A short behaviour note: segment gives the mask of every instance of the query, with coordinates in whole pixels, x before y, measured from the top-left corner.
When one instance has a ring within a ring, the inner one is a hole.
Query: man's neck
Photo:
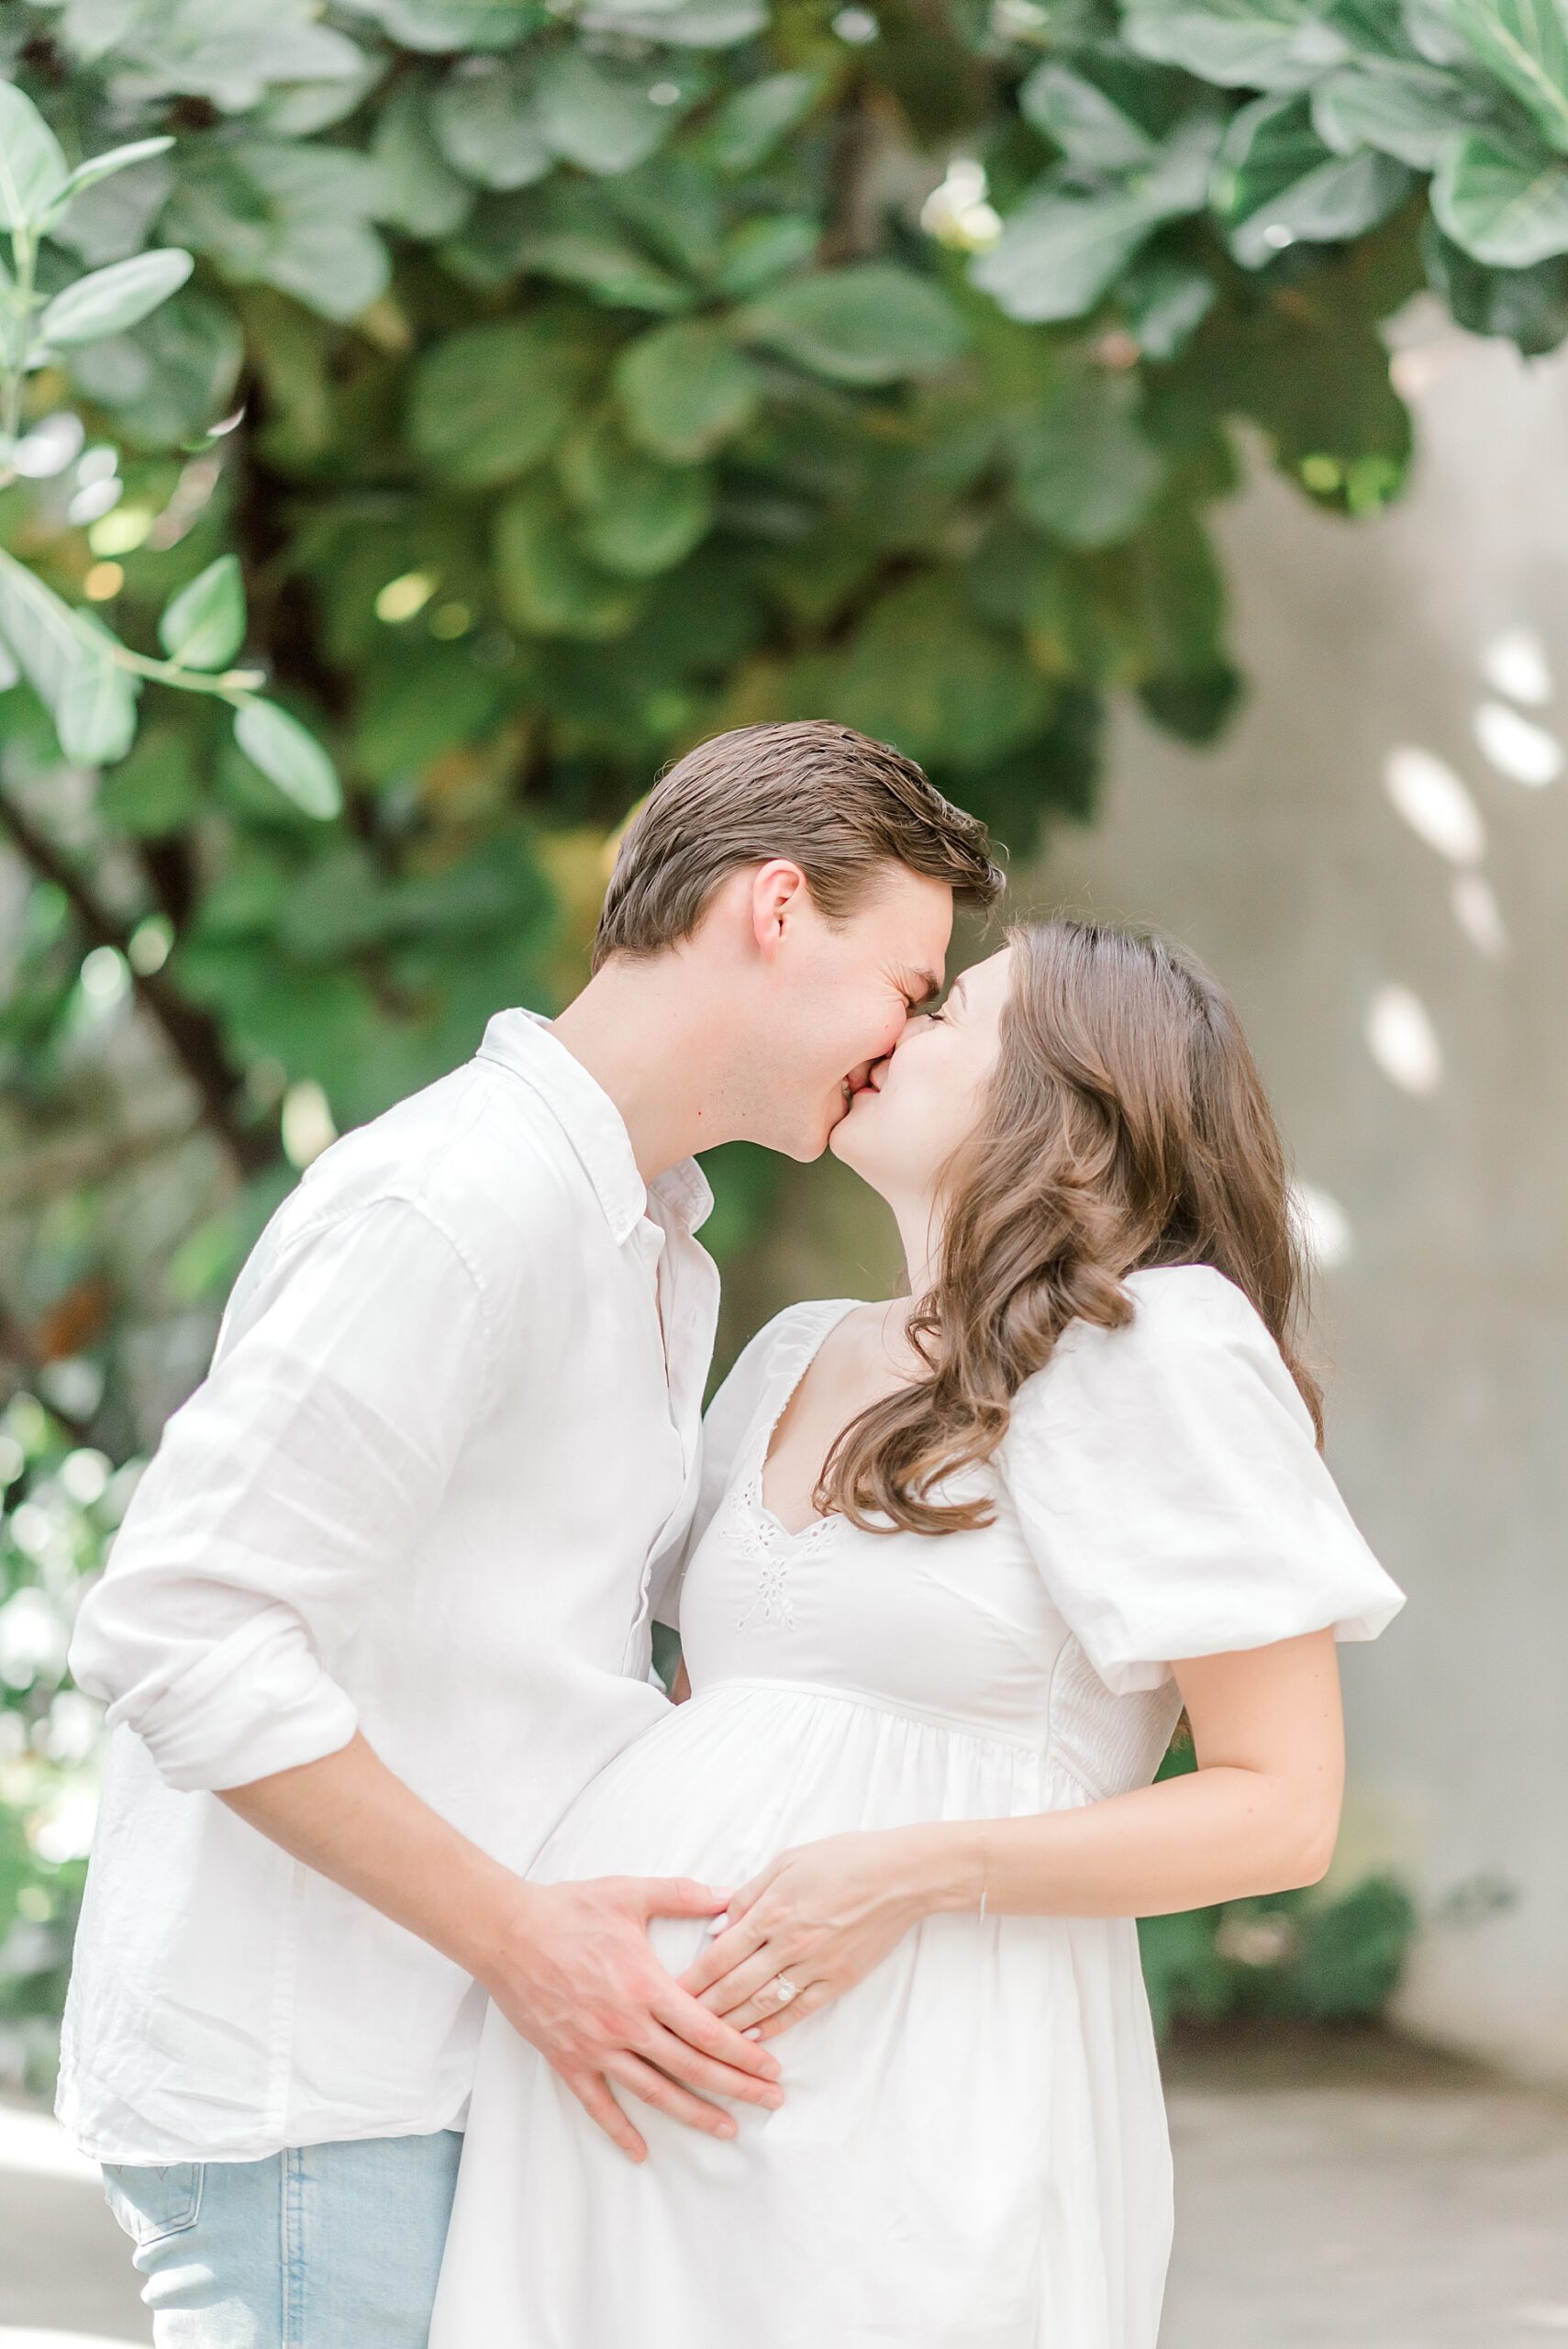
[[[634,963],[617,960],[606,964],[552,1023],[552,1032],[613,1101],[626,1123],[639,1173],[648,1185],[674,1163],[728,1139],[718,1105],[723,1094],[720,1037],[711,1015],[702,1009],[691,973],[678,954],[666,954]]]

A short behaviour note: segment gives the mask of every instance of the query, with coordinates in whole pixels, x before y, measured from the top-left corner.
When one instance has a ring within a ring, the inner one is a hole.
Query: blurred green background
[[[1213,512],[1261,464],[1325,518],[1367,529],[1406,486],[1414,439],[1388,337],[1415,295],[1532,355],[1568,330],[1568,34],[1553,11],[1499,0],[891,0],[876,9],[747,0],[360,0],[352,6],[183,0],[159,10],[14,0],[0,22],[0,2076],[44,2083],[91,1824],[98,1717],[63,1672],[71,1617],[167,1415],[203,1374],[227,1286],[267,1215],[321,1147],[469,1053],[499,1005],[558,1006],[576,985],[619,827],[665,762],[729,724],[824,715],[895,741],[995,827],[1022,870],[1068,826],[1093,822],[1106,713],[1127,711],[1188,746],[1216,741],[1243,698]],[[1353,1885],[1146,1925],[1145,1956],[1157,2014],[1375,2014],[1394,1987],[1418,1910],[1396,1876],[1373,1868]],[[728,1276],[725,1344],[845,1263],[893,1269],[845,1193],[739,1148],[717,1155],[714,1243]]]

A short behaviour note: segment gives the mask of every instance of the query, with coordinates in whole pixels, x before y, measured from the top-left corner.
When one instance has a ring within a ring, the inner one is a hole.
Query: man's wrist
[[[496,1863],[490,1863],[482,1882],[472,1888],[471,1897],[463,1902],[461,1932],[450,1954],[488,1991],[493,1992],[513,1981],[518,1948],[531,1939],[543,1897],[539,1889]]]

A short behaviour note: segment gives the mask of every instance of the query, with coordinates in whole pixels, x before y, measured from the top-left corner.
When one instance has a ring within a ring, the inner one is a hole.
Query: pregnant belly
[[[594,1779],[560,1821],[530,1873],[540,1881],[615,1874],[690,1876],[724,1887],[738,1887],[783,1849],[828,1835],[948,1819],[991,1817],[1062,1807],[1084,1798],[1071,1780],[1052,1773],[1043,1753],[1017,1741],[912,1713],[857,1693],[777,1681],[727,1681],[715,1684],[662,1718]]]
[[[725,2349],[747,2340],[794,2349],[864,2349],[885,2341],[910,2349],[1151,2349],[1168,2226],[1168,2154],[1132,1920],[940,1915],[917,1926],[868,1977],[779,2039],[786,2100],[776,2112],[738,2106],[739,2137],[725,2146],[639,2109],[651,2157],[640,2171],[607,2150],[553,2075],[490,2022],[471,2122],[469,2241],[512,2242],[523,2210],[534,2229],[507,2294],[583,2253],[573,2292],[603,2296],[627,2272],[636,2277],[636,2310],[599,2308],[558,2336],[540,2321],[539,2343]],[[787,1847],[848,1831],[1068,1807],[1087,1798],[1035,1749],[850,1692],[782,1682],[723,1681],[672,1710],[599,1774],[563,1818],[534,1866],[538,1878],[679,1875],[730,1890]],[[654,1919],[650,1934],[660,1961],[677,1975],[703,1945],[704,1920]],[[670,2316],[653,2334],[638,2332],[650,2305]],[[506,2150],[514,2139],[528,2150],[528,2178]],[[562,2181],[579,2181],[570,2210],[557,2207]]]

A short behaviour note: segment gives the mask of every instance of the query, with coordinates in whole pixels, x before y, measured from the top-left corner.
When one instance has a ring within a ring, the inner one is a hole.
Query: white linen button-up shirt
[[[473,1060],[337,1141],[312,1163],[264,1230],[228,1300],[207,1378],[172,1416],[78,1618],[69,1660],[81,1687],[109,1701],[110,1754],[67,2007],[58,2111],[83,2148],[101,2160],[252,2159],[294,2145],[463,2125],[484,1995],[459,1966],[242,1822],[214,1793],[333,1753],[360,1729],[388,1766],[473,1842],[520,1874],[576,1793],[667,1704],[649,1677],[651,1616],[695,1500],[701,1404],[717,1318],[717,1271],[694,1234],[713,1201],[691,1161],[645,1188],[619,1112],[538,1016],[517,1007],[495,1013]]]

